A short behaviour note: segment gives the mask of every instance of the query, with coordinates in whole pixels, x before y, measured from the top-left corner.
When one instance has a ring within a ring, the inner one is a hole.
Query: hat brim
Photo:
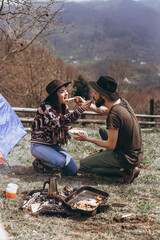
[[[53,93],[54,93],[60,88],[64,86],[67,87],[71,82],[72,81],[65,83],[58,86],[56,86],[58,87],[53,90],[55,91],[52,91],[44,101],[50,100],[49,99]]]
[[[104,96],[112,100],[118,100],[119,99],[119,95],[118,92],[112,93],[108,93],[110,92],[103,91],[103,89],[99,88],[97,84],[95,83],[97,82],[89,82],[90,86],[99,93]]]

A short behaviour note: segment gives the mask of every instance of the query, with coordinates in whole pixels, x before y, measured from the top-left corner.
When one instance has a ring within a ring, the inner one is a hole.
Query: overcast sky
[[[80,2],[89,1],[87,0],[66,0],[64,1],[69,1]]]
[[[98,0],[62,0],[65,2],[81,2],[94,1],[100,1]],[[44,1],[48,1],[46,0],[34,0],[39,2]],[[135,1],[141,1],[139,0],[132,0]],[[102,0],[105,1],[110,1],[108,0]],[[114,0],[112,0],[112,1],[113,1]]]
[[[100,1],[98,0],[63,0],[65,2],[81,2],[94,1]],[[46,0],[33,0],[39,2],[44,1],[48,1]],[[141,1],[139,0],[132,0],[135,1]],[[105,1],[110,1],[108,0],[102,0]],[[113,1],[115,0],[111,0]],[[61,0],[60,0],[60,1],[61,1]]]
[[[85,2],[85,1],[93,1],[93,0],[64,0],[64,1],[68,1],[68,2]],[[133,1],[139,1],[139,0],[133,0]],[[107,0],[104,0],[104,1],[107,1]],[[94,0],[95,2],[96,0]],[[98,0],[97,1],[98,1]]]
[[[70,1],[79,2],[88,1],[92,1],[90,0],[64,0],[66,1]]]

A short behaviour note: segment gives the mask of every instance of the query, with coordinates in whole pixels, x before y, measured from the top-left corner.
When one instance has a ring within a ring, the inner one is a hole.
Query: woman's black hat
[[[45,100],[45,101],[48,100],[51,95],[60,88],[64,86],[66,87],[72,82],[63,83],[60,81],[55,79],[55,80],[52,81],[47,85],[46,90],[49,95]]]

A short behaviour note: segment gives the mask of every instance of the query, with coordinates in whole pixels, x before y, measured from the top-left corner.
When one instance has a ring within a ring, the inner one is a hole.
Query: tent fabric
[[[16,144],[20,141],[23,136],[27,134],[27,132],[25,131],[23,126],[20,120],[15,112],[3,96],[0,93],[0,151],[5,159],[7,159],[6,158],[8,154]]]
[[[0,153],[0,164],[5,164],[6,162],[6,161],[3,156],[1,152]]]

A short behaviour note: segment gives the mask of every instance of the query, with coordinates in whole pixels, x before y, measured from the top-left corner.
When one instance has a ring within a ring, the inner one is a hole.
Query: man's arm
[[[102,115],[108,115],[108,108],[107,108],[103,106],[99,107],[98,109],[95,104],[91,103],[90,108],[89,106],[89,110],[90,110]],[[80,106],[84,103],[86,102],[82,97],[78,96],[76,96],[75,99],[76,104],[79,106]]]
[[[99,114],[106,115],[108,115],[108,111],[109,113],[108,109],[109,108],[107,108],[103,106],[102,106],[98,108],[97,108],[95,104],[92,103],[90,106],[89,110],[93,111]]]
[[[78,135],[76,139],[77,140],[83,141],[87,141],[95,144],[98,146],[112,150],[114,150],[116,146],[118,137],[118,129],[108,129],[108,140],[104,140],[91,138],[86,136],[83,136],[79,134],[76,135]]]

